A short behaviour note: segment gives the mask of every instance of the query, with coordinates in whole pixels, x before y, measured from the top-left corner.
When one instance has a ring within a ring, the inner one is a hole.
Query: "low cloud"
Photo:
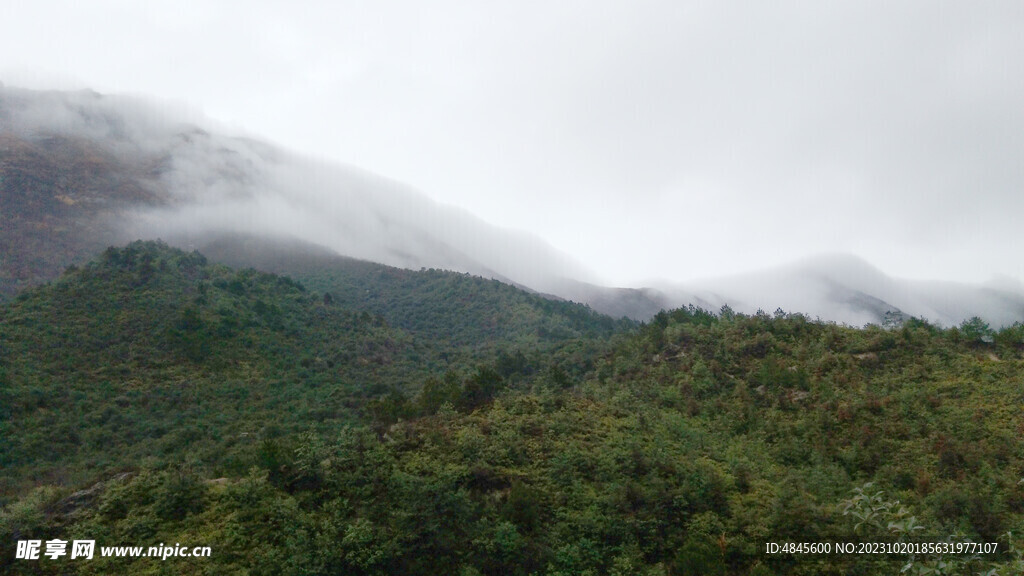
[[[978,314],[998,326],[1024,319],[1024,291],[1013,277],[986,287],[947,283],[912,282],[891,278],[865,262],[848,256],[832,256],[732,277],[667,286],[653,300],[648,293],[604,290],[579,284],[596,281],[593,274],[537,237],[492,226],[462,209],[443,205],[400,183],[354,168],[300,156],[246,136],[231,136],[212,122],[174,106],[155,105],[143,99],[104,96],[91,92],[37,92],[0,87],[0,119],[5,129],[29,140],[40,140],[54,134],[86,141],[119,158],[128,178],[134,178],[153,191],[158,202],[128,207],[119,222],[124,239],[162,238],[186,247],[197,247],[219,234],[242,234],[296,239],[322,246],[347,256],[413,269],[424,267],[457,270],[511,281],[540,291],[607,304],[608,310],[649,310],[658,306],[693,303],[715,309],[725,303],[745,312],[779,308],[857,325],[876,321],[890,309],[949,325]],[[676,243],[672,258],[659,263],[665,271],[701,258],[714,235],[695,243]],[[777,250],[783,259],[789,252],[769,233],[755,247],[761,251]],[[775,215],[779,229],[790,228],[785,209]],[[677,207],[671,198],[660,201],[668,213]],[[698,209],[686,215],[688,219],[710,217]],[[616,250],[617,238],[609,231],[608,250]],[[649,215],[639,212],[632,217],[641,222]]]
[[[109,97],[90,92],[36,92],[4,88],[1,111],[7,128],[25,139],[42,139],[54,134],[92,142],[121,159],[121,165],[147,168],[135,175],[162,198],[161,206],[134,206],[121,222],[125,238],[165,238],[187,246],[218,233],[238,233],[293,238],[324,246],[344,255],[407,268],[443,268],[502,278],[540,290],[550,290],[560,278],[592,279],[589,272],[536,237],[492,226],[459,208],[439,204],[407,186],[360,170],[301,157],[250,138],[222,135],[201,118],[172,107],[156,105],[137,98]]]

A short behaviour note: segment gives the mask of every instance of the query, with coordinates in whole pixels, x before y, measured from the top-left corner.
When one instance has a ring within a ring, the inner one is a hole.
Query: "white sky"
[[[533,232],[615,284],[636,285],[660,278],[680,281],[774,265],[819,252],[849,252],[864,257],[887,273],[903,277],[984,281],[998,275],[1024,278],[1024,2],[819,2],[460,1],[286,2],[0,1],[0,82],[31,88],[91,88],[104,93],[134,93],[182,103],[218,121],[294,150],[355,165],[410,184],[439,201],[464,207],[492,224]]]

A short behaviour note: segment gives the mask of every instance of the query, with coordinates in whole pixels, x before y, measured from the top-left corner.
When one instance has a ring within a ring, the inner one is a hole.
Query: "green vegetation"
[[[593,339],[603,339],[615,332],[631,328],[636,324],[627,320],[614,320],[577,304],[545,298],[504,283],[454,272],[433,269],[414,271],[318,252],[316,247],[244,237],[225,239],[210,246],[219,261],[234,265],[251,265],[295,278],[338,307],[381,316],[392,326],[398,327],[443,349],[446,357],[473,360],[508,348],[545,350],[570,341],[587,347]]]
[[[250,270],[234,271],[158,244],[137,243],[105,255],[49,286],[24,293],[0,310],[0,547],[0,570],[14,573],[407,574],[712,574],[731,575],[888,574],[1017,574],[1022,566],[1019,532],[1024,526],[1024,326],[996,330],[975,321],[945,331],[913,318],[891,328],[858,329],[809,321],[801,315],[712,313],[693,308],[664,312],[640,328],[597,315],[582,306],[545,300],[504,285],[453,273],[369,268],[361,275],[336,270],[298,282]],[[99,546],[176,544],[212,547],[212,558],[198,559],[13,560],[16,540],[94,538]],[[765,554],[767,542],[966,542],[999,542],[997,553],[969,555]]]

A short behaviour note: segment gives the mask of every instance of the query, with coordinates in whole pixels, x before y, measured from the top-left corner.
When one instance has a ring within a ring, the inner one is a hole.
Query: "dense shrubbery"
[[[4,511],[0,519],[4,569],[80,572],[264,574],[897,574],[902,569],[1013,573],[1021,564],[1005,535],[1024,521],[1023,344],[1020,325],[996,331],[973,322],[947,331],[912,318],[890,328],[852,329],[783,313],[748,315],[688,308],[662,313],[636,331],[564,302],[545,305],[504,286],[448,273],[410,272],[398,282],[417,286],[418,304],[401,304],[397,284],[380,281],[390,305],[374,310],[351,301],[368,279],[347,293],[337,277],[329,299],[282,277],[210,266],[200,258],[148,243],[114,251],[52,286],[22,296],[0,314],[0,394]],[[210,559],[15,563],[12,541],[32,537],[90,537],[106,545],[177,542],[214,547]],[[766,555],[765,542],[941,541],[950,537],[1000,543],[1000,553],[974,558]],[[460,305],[468,323],[450,326]],[[490,309],[495,327],[479,322]]]

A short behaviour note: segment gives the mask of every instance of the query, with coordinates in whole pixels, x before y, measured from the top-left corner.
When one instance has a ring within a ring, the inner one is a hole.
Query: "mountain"
[[[446,346],[451,350],[474,349],[478,352],[493,342],[512,342],[533,347],[554,339],[589,336],[605,337],[635,325],[627,320],[616,320],[581,305],[534,293],[524,288],[493,280],[445,270],[434,269],[414,271],[341,256],[300,242],[256,236],[221,236],[203,247],[201,251],[216,261],[239,267],[252,267],[296,278],[312,289],[327,294],[340,306],[381,316],[390,324]]]
[[[351,289],[338,284],[328,267],[317,267],[334,289],[331,294],[315,291],[292,279],[251,269],[236,270],[209,262],[202,253],[180,251],[161,243],[137,241],[123,248],[108,248],[96,260],[72,269],[48,285],[25,290],[0,308],[0,487],[0,501],[33,479],[59,477],[77,484],[101,469],[108,470],[189,446],[193,462],[214,466],[217,474],[243,473],[251,461],[256,438],[271,439],[305,430],[329,430],[368,418],[386,421],[389,413],[379,405],[381,398],[408,398],[420,392],[425,383],[445,378],[447,399],[457,408],[470,407],[507,386],[528,386],[554,369],[565,378],[582,376],[614,335],[634,328],[576,304],[549,300],[496,281],[445,271],[410,271],[347,259],[342,264],[360,269],[339,276]],[[492,388],[463,395],[463,383],[476,373]]]
[[[952,326],[976,315],[996,327],[1024,320],[1024,287],[1011,281],[977,285],[902,280],[887,275],[850,255],[824,255],[782,267],[684,284],[638,288],[597,286],[588,271],[535,237],[491,226],[461,209],[439,204],[408,187],[358,169],[301,157],[249,137],[227,135],[205,118],[135,99],[84,92],[29,91],[0,86],[0,300],[8,299],[26,287],[52,280],[69,264],[82,264],[105,247],[138,239],[160,239],[187,250],[195,249],[235,266],[252,266],[294,275],[297,269],[286,261],[329,260],[336,270],[360,274],[358,265],[335,266],[345,257],[409,270],[430,269],[457,271],[498,280],[551,298],[585,303],[603,314],[646,321],[662,310],[693,304],[714,311],[725,305],[744,312],[784,310],[858,326],[914,316]],[[272,262],[261,251],[289,254]]]
[[[722,278],[705,280],[664,289],[669,307],[676,307],[695,302],[710,310],[718,310],[723,304],[750,314],[760,309],[770,313],[779,308],[817,318],[861,326],[868,323],[882,324],[888,321],[916,317],[947,326],[957,325],[975,315],[997,327],[1024,321],[1024,290],[1012,284],[973,285],[949,282],[907,280],[888,276],[862,259],[846,254],[827,254],[805,259],[785,266]]]
[[[658,313],[646,325],[617,330],[584,306],[549,300],[495,281],[450,272],[404,270],[358,261],[308,260],[337,294],[319,293],[288,277],[209,263],[204,256],[151,241],[110,249],[45,286],[27,289],[0,307],[0,571],[4,574],[507,574],[706,574],[764,576],[921,573],[1018,575],[1024,562],[1019,531],[1024,522],[1022,415],[1017,402],[1024,370],[1024,325],[1000,331],[989,340],[910,319],[897,329],[847,327],[791,315],[713,314],[691,307]],[[893,553],[768,554],[765,542],[990,543],[985,554]],[[18,541],[96,539],[96,559],[16,559]],[[101,556],[101,546],[211,546],[209,558]],[[489,331],[487,315],[507,310],[530,323],[513,332]]]
[[[22,289],[57,277],[68,264],[85,262],[105,247],[118,241],[118,219],[127,207],[159,205],[167,199],[148,185],[156,168],[154,163],[139,162],[97,142],[86,135],[73,135],[56,131],[31,129],[18,123],[30,121],[18,115],[10,90],[0,88],[0,257],[0,299],[9,298]]]
[[[993,330],[980,321],[947,330],[922,318],[954,323],[971,314],[1008,321],[1021,316],[1019,283],[1003,280],[982,287],[898,280],[851,256],[829,254],[776,269],[658,289],[602,288],[535,240],[499,230],[372,175],[301,159],[254,140],[227,136],[138,102],[88,93],[46,93],[0,89],[0,315],[0,574],[594,574],[868,575],[897,573],[1020,574],[1024,568],[1020,383],[1024,374],[1024,324]],[[96,559],[18,559],[28,542],[95,538]],[[898,554],[774,554],[770,543],[893,544]],[[102,554],[107,546],[152,546],[211,547],[210,557],[160,559]],[[985,543],[984,554],[937,554],[907,543]],[[808,315],[858,324],[894,320],[890,325],[860,328],[811,320]],[[603,316],[593,307],[646,319],[644,324]],[[186,249],[157,241],[123,240],[159,236]]]
[[[42,92],[0,87],[0,216],[5,220],[0,239],[0,290],[7,298],[22,287],[55,277],[66,264],[85,261],[100,246],[137,239],[161,238],[186,248],[228,232],[300,239],[343,255],[411,269],[443,268],[511,281],[544,292],[558,277],[587,278],[588,272],[535,237],[491,226],[462,210],[437,203],[404,185],[355,169],[299,157],[249,138],[220,135],[197,124],[209,122],[130,98],[105,96],[92,92]]]

